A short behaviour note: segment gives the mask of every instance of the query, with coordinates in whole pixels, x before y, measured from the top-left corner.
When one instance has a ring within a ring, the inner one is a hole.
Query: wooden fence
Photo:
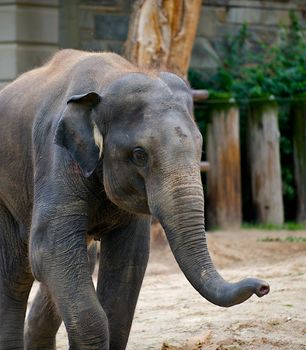
[[[239,128],[239,107],[232,101],[228,103],[210,105],[207,115],[204,139],[207,161],[205,169],[207,173],[206,191],[207,205],[206,213],[210,227],[226,229],[240,226],[242,222],[241,170]],[[280,225],[284,224],[284,210],[282,190],[280,151],[280,134],[278,124],[279,107],[273,99],[249,105],[247,119],[247,150],[251,189],[251,198],[250,203],[243,203],[255,210],[253,214],[258,223]],[[294,123],[294,133],[293,137],[294,153],[295,176],[298,204],[297,221],[306,223],[306,111],[306,97],[295,105],[291,112]]]

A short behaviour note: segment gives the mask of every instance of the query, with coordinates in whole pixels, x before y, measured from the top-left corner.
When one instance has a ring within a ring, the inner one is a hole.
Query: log
[[[298,222],[306,224],[306,95],[305,97],[293,106],[293,111],[292,115],[293,119],[293,137],[294,159],[294,164],[295,180],[297,192],[297,220]]]
[[[196,90],[192,89],[191,91],[194,103],[195,102],[201,102],[207,100],[209,96],[209,92],[206,90]]]
[[[209,162],[205,161],[202,161],[200,164],[201,173],[202,172],[206,172],[210,169],[210,165]]]
[[[208,223],[210,227],[223,229],[236,228],[241,226],[242,217],[241,192],[240,155],[239,118],[239,109],[234,105],[224,104],[218,106],[215,110],[212,108],[207,128],[206,147],[207,159],[210,166],[210,170],[207,176],[207,196],[208,202],[207,211]]]
[[[278,126],[278,107],[275,102],[268,101],[250,105],[248,119],[248,150],[251,178],[252,194],[252,198],[256,214],[257,223],[268,224],[282,225],[284,221],[284,213],[282,193],[282,187],[279,144],[280,138],[280,134]]]

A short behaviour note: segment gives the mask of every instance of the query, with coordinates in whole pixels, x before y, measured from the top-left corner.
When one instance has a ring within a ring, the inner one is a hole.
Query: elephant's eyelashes
[[[136,147],[133,151],[132,159],[135,165],[142,167],[146,165],[147,164],[147,160],[148,158],[146,153],[142,148],[138,147]]]

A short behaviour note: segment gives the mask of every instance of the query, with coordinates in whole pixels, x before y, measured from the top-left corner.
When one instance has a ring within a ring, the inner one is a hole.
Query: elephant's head
[[[261,297],[269,292],[269,285],[265,282],[251,278],[232,284],[225,281],[217,272],[212,262],[207,248],[204,225],[204,203],[200,172],[200,164],[202,144],[202,137],[192,117],[193,103],[189,87],[182,79],[171,73],[162,73],[152,76],[140,73],[129,73],[114,81],[105,89],[99,92],[87,92],[83,95],[72,96],[58,126],[55,142],[68,149],[83,171],[84,176],[91,176],[99,162],[103,162],[103,181],[106,193],[111,201],[124,210],[140,214],[151,214],[158,218],[165,230],[172,251],[182,271],[193,286],[208,300],[220,306],[231,306],[242,302],[250,297],[253,293]]]

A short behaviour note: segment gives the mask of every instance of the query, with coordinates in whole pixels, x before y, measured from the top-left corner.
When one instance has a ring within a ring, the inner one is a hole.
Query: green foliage
[[[289,236],[284,238],[276,237],[267,237],[269,236],[265,237],[260,239],[258,239],[258,241],[265,242],[281,242],[298,243],[306,243],[306,237],[298,236]]]
[[[304,224],[293,222],[287,222],[282,225],[270,224],[257,224],[243,223],[242,228],[246,229],[250,229],[269,230],[279,231],[281,230],[292,231],[296,231],[305,230],[306,228],[306,226]],[[306,236],[305,239],[306,241]]]
[[[250,39],[250,35],[247,24],[243,25],[235,36],[225,38],[221,54],[223,58],[222,64],[214,75],[205,79],[200,73],[190,70],[189,75],[189,79],[193,88],[205,88],[214,92],[224,92],[231,93],[238,101],[242,102],[247,101],[252,98],[265,98],[271,94],[277,97],[293,97],[298,94],[306,91],[306,43],[302,28],[294,12],[290,12],[290,27],[279,29],[279,39],[277,44],[272,47],[263,42],[259,41],[255,43],[256,50],[251,50],[248,46],[248,39]]]
[[[290,12],[290,25],[286,28],[282,26],[279,30],[279,38],[277,43],[272,46],[260,41],[253,43],[257,49],[250,49],[251,36],[247,24],[242,25],[236,35],[225,37],[223,46],[221,50],[222,64],[214,75],[206,77],[191,69],[189,73],[189,80],[193,88],[200,89],[207,89],[210,93],[210,97],[206,104],[220,104],[220,100],[228,98],[232,96],[240,106],[242,154],[242,161],[246,163],[246,157],[243,153],[245,149],[246,127],[246,116],[250,104],[264,103],[273,96],[280,106],[279,125],[281,136],[280,142],[283,189],[286,219],[295,219],[296,197],[296,191],[294,181],[292,133],[292,122],[290,116],[291,105],[297,100],[297,96],[306,93],[306,39],[299,21],[294,12]],[[197,108],[195,115],[201,131],[205,133],[207,111]],[[244,200],[249,201],[249,189],[243,187]],[[252,211],[248,206],[244,206],[244,216],[248,219],[252,218],[246,211]],[[245,186],[250,184],[241,184]]]

